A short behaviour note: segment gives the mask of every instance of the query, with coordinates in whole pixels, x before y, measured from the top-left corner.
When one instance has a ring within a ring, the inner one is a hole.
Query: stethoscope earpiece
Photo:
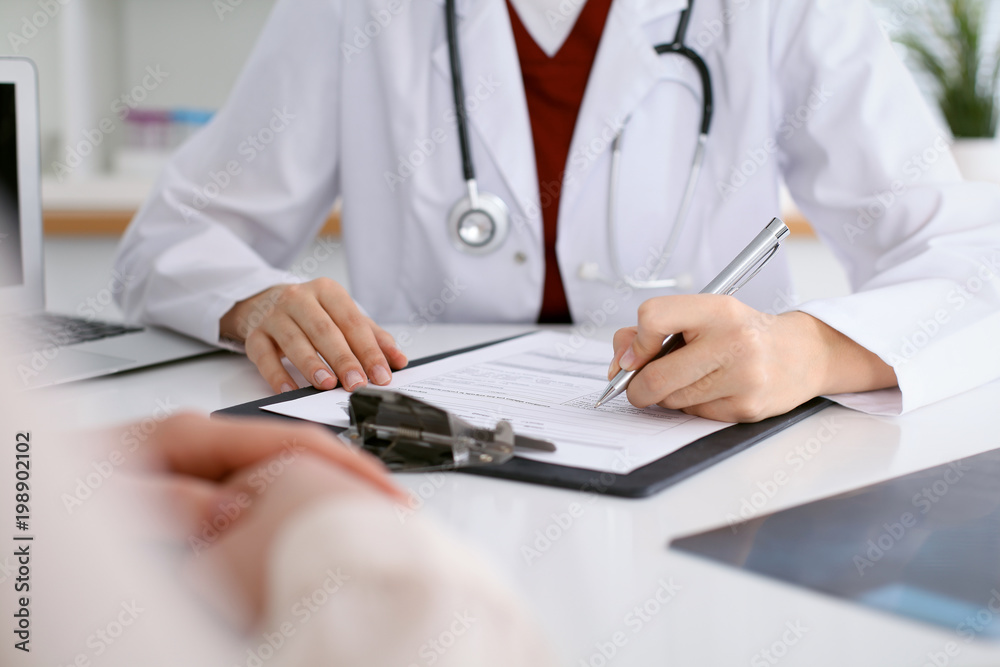
[[[679,274],[673,278],[654,280],[639,280],[627,275],[623,276],[617,280],[601,271],[598,262],[589,261],[581,263],[578,268],[577,275],[580,280],[591,282],[598,282],[615,287],[625,285],[635,289],[675,289],[682,292],[690,292],[694,286],[693,276],[687,272]]]
[[[681,273],[676,278],[678,289],[685,292],[691,292],[694,288],[694,283],[693,276],[689,273]]]

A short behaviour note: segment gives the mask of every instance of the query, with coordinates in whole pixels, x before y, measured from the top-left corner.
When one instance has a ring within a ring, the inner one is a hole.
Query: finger
[[[380,490],[393,497],[405,497],[393,483],[386,469],[377,459],[357,448],[350,447],[320,427],[307,425],[272,423],[259,418],[229,418],[209,419],[201,415],[185,414],[167,419],[156,433],[155,443],[169,468],[175,472],[217,481],[236,470],[267,459],[290,449],[295,453],[296,449],[304,448],[356,474]]]
[[[378,343],[367,317],[363,315],[351,297],[339,286],[323,286],[318,295],[319,303],[330,315],[349,346],[350,355],[344,358],[345,367],[350,367],[352,357],[361,366],[366,377],[378,385],[387,385],[391,380],[390,365]],[[334,369],[339,368],[334,361]]]
[[[294,449],[304,448],[304,451],[316,454],[348,471],[387,495],[397,500],[408,500],[407,494],[394,484],[388,471],[382,463],[369,453],[338,438],[323,427],[315,426],[301,426],[289,439],[289,434],[282,433],[281,448],[289,445]],[[278,451],[275,447],[275,440],[277,433],[261,443],[259,454],[261,458],[266,458]]]
[[[738,395],[738,389],[732,385],[730,374],[720,368],[703,376],[694,382],[667,395],[657,402],[660,406],[672,409],[679,410],[727,398]]]
[[[303,375],[309,381],[317,388],[327,390],[335,387],[337,378],[332,374],[329,366],[325,363],[300,325],[286,313],[278,313],[262,326],[267,334],[273,339],[280,350]]]
[[[608,379],[611,380],[621,370],[620,363],[621,357],[631,344],[637,334],[637,327],[620,328],[614,335],[613,342],[614,355],[608,371]]]
[[[254,466],[247,466],[237,471],[223,486],[231,492],[242,490],[252,495],[260,496],[271,489],[284,496],[304,492],[308,495],[316,495],[299,484],[306,482],[305,478],[325,478],[325,483],[317,485],[314,490],[322,495],[332,495],[346,491],[352,495],[377,492],[383,489],[373,487],[365,477],[337,462],[331,462],[328,457],[319,455],[313,450],[302,450],[294,461],[290,461],[285,457],[277,456],[261,461],[259,465],[272,469],[280,469],[279,473],[271,475],[265,487],[254,481],[260,476]],[[386,490],[400,494],[399,499],[403,497],[401,490],[391,484]],[[273,483],[287,474],[288,478],[283,479],[281,486]],[[289,489],[289,480],[299,478],[297,482],[292,482]],[[287,496],[278,502],[288,501]]]
[[[169,507],[183,518],[196,520],[202,518],[206,513],[212,501],[218,493],[218,485],[212,482],[188,476],[169,475],[163,476],[149,477],[150,485],[159,492],[167,502],[163,506]]]
[[[644,407],[656,403],[672,409],[680,409],[689,405],[719,398],[722,394],[707,396],[708,387],[701,383],[720,368],[725,359],[715,351],[713,346],[704,339],[694,344],[685,346],[659,359],[649,362],[636,375],[628,387],[628,397],[630,402],[637,407]],[[688,400],[681,400],[676,404],[666,405],[667,400],[688,388]],[[721,391],[723,386],[716,377],[711,383],[716,392]],[[699,398],[699,392],[706,394],[704,398]]]
[[[308,339],[312,347],[319,352],[345,388],[351,391],[368,383],[368,376],[345,337],[344,333],[318,301],[311,299],[290,307],[289,315],[300,328]]]
[[[733,423],[754,423],[783,412],[773,407],[737,396],[732,396],[692,406],[683,409],[685,413],[717,421]]]
[[[689,344],[695,340],[698,331],[705,328],[719,317],[719,310],[725,306],[733,297],[705,294],[658,297],[643,302],[638,309],[638,334],[619,362],[622,367],[631,370],[638,368],[658,354],[665,338],[672,334],[683,334],[685,342]]]
[[[397,370],[404,368],[408,363],[408,358],[402,351],[397,344],[393,336],[369,319],[369,325],[373,331],[379,345],[389,362],[392,369]]]
[[[245,342],[245,348],[248,359],[256,366],[260,374],[268,383],[275,393],[282,393],[296,389],[296,383],[286,370],[281,361],[281,356],[273,340],[265,332],[258,330],[252,330]]]
[[[141,474],[130,474],[123,477],[121,490],[126,497],[136,502],[146,501],[150,503],[155,511],[148,520],[140,522],[135,528],[141,538],[164,539],[183,541],[202,520],[211,501],[215,496],[220,485],[202,479],[177,475],[151,474],[144,469]]]
[[[752,367],[731,372],[721,369],[711,374],[695,385],[682,389],[678,397],[670,396],[664,403],[675,405],[684,405],[683,410],[697,409],[701,414],[713,414],[711,418],[723,421],[752,423],[785,411],[787,407],[778,409],[783,404],[772,402],[766,373]]]
[[[732,410],[727,400],[724,399],[691,406],[681,410],[686,414],[716,421],[730,422],[731,423],[738,421],[732,418]]]

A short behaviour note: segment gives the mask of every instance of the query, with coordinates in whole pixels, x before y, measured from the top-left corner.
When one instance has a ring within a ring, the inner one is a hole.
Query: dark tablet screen
[[[734,525],[674,540],[671,548],[697,554],[753,572],[949,629],[965,640],[977,637],[1000,639],[1000,450],[996,450]]]

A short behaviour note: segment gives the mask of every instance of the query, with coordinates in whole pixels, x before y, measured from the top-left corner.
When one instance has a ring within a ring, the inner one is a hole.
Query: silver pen
[[[780,243],[789,233],[788,227],[779,218],[774,218],[726,268],[699,293],[706,294],[716,294],[733,295],[755,275],[776,252]],[[639,369],[629,371],[621,370],[611,381],[595,406],[596,408],[613,399],[626,390],[633,377],[638,373]],[[684,341],[680,332],[666,336],[654,360],[662,357],[679,347]]]

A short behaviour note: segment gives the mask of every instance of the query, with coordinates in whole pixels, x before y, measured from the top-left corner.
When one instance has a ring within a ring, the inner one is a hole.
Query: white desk
[[[720,524],[777,471],[789,472],[789,480],[762,509],[776,510],[1000,446],[994,419],[1000,396],[1000,382],[899,419],[873,418],[835,406],[700,474],[646,500],[625,500],[459,474],[400,476],[400,483],[426,497],[425,509],[477,547],[529,599],[556,648],[569,666],[731,665],[885,666],[923,665],[955,637],[948,633],[667,550],[671,538]],[[265,396],[269,390],[248,361],[234,355],[219,355],[48,390],[44,399],[61,405],[68,423],[94,425],[148,416],[161,404],[209,411]],[[412,338],[411,358],[512,334],[523,327],[434,327]],[[580,503],[583,512],[541,556],[529,564],[521,552],[574,503]],[[793,472],[785,461],[787,453],[816,435],[832,418],[837,427],[833,438],[800,470]],[[1000,644],[961,644],[961,653],[947,665],[1000,665]],[[628,614],[655,597],[663,579],[680,587],[675,597],[644,621]],[[627,640],[612,661],[605,661],[599,649],[620,631]],[[781,649],[787,622],[806,629],[795,644]],[[783,657],[772,663],[758,652],[775,644]],[[72,313],[73,297],[67,294],[53,306]],[[71,289],[63,268],[61,289]]]

